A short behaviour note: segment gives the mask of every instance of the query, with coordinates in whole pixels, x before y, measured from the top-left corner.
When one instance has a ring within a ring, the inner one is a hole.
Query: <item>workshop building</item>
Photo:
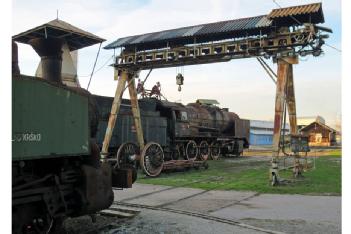
[[[250,120],[250,145],[255,146],[255,145],[260,146],[271,146],[273,143],[273,134],[274,122],[272,121],[254,120]],[[290,126],[286,123],[285,130],[285,134],[288,134],[290,130]]]
[[[321,123],[321,124],[325,124],[325,120],[322,116],[316,115],[318,116],[311,116],[299,117],[297,118],[297,122],[298,128],[299,130],[309,125],[314,122]]]
[[[300,129],[300,133],[309,137],[309,145],[312,146],[332,146],[336,145],[336,135],[337,131],[334,129],[322,123],[318,122],[314,122]]]

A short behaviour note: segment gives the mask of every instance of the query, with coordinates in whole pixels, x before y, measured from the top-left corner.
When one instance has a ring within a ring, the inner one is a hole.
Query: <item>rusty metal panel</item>
[[[274,157],[278,156],[279,151],[279,147],[281,128],[282,123],[283,119],[283,113],[285,98],[285,89],[287,80],[289,64],[283,60],[278,60],[278,70],[277,77],[278,75],[276,88],[275,109],[274,125],[273,134],[273,155]]]
[[[275,9],[271,11],[271,12],[268,16],[268,18],[273,19],[273,18],[290,16],[294,15],[305,14],[315,13],[319,11],[321,8],[321,3],[313,3],[315,4],[310,4],[297,6],[282,8]]]
[[[312,24],[324,23],[324,18],[322,8],[322,3],[316,3],[312,4],[281,8],[272,10],[267,17],[272,20],[276,26],[284,26],[301,25],[305,23],[314,23]]]

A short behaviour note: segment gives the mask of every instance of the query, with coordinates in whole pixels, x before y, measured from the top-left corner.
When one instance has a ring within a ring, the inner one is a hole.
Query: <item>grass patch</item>
[[[270,161],[245,158],[228,160],[209,161],[209,169],[205,170],[204,169],[198,170],[192,169],[188,171],[167,173],[163,172],[158,178],[146,178],[143,174],[139,174],[138,183],[183,187],[198,188],[208,190],[233,190],[254,191],[262,193],[296,194],[333,195],[341,195],[341,151],[332,151],[330,156],[325,156],[316,158],[316,169],[304,173],[304,178],[293,182],[283,186],[275,187],[270,186],[268,179],[269,174],[268,169],[270,165]],[[293,179],[291,170],[279,172],[281,177],[287,179]]]

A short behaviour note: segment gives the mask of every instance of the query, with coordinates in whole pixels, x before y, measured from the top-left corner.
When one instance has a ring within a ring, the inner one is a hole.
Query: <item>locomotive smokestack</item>
[[[29,40],[28,42],[33,48],[36,52],[41,58],[42,78],[51,81],[58,83],[62,83],[61,75],[62,65],[62,52],[63,40],[58,38],[37,38]]]

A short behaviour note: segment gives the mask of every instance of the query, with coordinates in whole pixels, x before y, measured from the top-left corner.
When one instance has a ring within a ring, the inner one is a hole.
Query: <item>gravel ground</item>
[[[66,220],[65,225],[65,230],[61,233],[74,234],[84,234],[82,233],[93,234],[97,233],[104,234],[169,234],[173,233],[186,234],[210,234],[214,233],[229,234],[235,233],[240,234],[259,234],[266,233],[256,230],[254,230],[228,224],[205,220],[200,218],[166,212],[149,210],[142,210],[140,214],[131,219],[123,219],[101,216],[97,217],[96,223],[92,223],[90,216],[85,216],[73,219]]]

